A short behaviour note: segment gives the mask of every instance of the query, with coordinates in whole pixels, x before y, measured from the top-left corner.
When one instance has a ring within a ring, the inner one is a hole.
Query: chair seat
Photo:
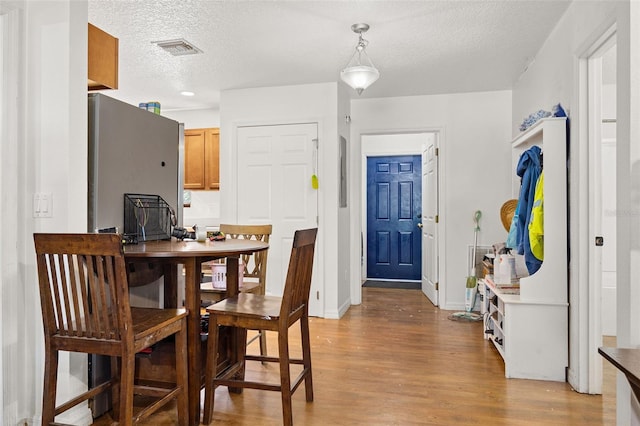
[[[226,293],[226,287],[222,288],[213,287],[213,283],[206,281],[201,283],[201,293],[213,293],[225,295]],[[239,292],[249,292],[254,293],[260,290],[260,283],[252,281],[242,281],[239,286]]]
[[[156,334],[164,328],[172,323],[179,323],[181,319],[187,316],[187,309],[170,309],[144,308],[132,307],[131,312],[134,335],[134,340],[141,340],[147,335]]]
[[[132,307],[130,309],[134,336],[133,335],[135,350],[138,351],[150,346],[146,343],[148,336],[153,336],[153,341],[157,341],[173,334],[180,328],[180,321],[188,315],[186,309],[172,309],[142,308]],[[120,353],[120,342],[111,339],[114,336],[106,336],[102,339],[98,337],[91,337],[79,335],[75,336],[67,334],[57,333],[51,336],[52,344],[63,350],[74,350],[68,345],[73,341],[79,342],[83,341],[90,345],[93,341],[93,349],[89,353],[105,355],[116,355]],[[117,321],[113,316],[113,312],[108,312],[107,317],[113,322]],[[77,322],[73,322],[73,329],[78,329]]]
[[[277,321],[280,316],[281,298],[274,296],[260,295],[249,293],[240,293],[236,296],[228,298],[207,307],[207,312],[217,314],[233,314],[239,316],[243,316],[254,317],[258,316],[268,320],[272,320]]]

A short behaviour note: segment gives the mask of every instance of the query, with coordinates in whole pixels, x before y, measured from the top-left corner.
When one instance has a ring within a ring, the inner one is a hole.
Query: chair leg
[[[122,355],[120,373],[120,396],[119,400],[120,404],[120,418],[119,425],[130,426],[133,424],[134,375],[135,369],[135,353],[127,352]]]
[[[207,347],[207,351],[205,377],[205,396],[203,420],[203,424],[210,424],[212,420],[215,398],[215,387],[213,382],[217,374],[218,333],[218,327],[216,315],[210,315],[209,320],[209,325]]]
[[[267,339],[266,330],[259,330],[260,336],[259,334],[260,346],[260,352],[261,356],[267,356]],[[258,294],[264,296],[266,292],[265,283],[261,280]],[[268,365],[268,361],[263,361],[262,364],[264,365]]]
[[[187,367],[187,352],[186,329],[187,328],[186,319],[181,319],[181,329],[177,334],[176,332],[175,341],[176,371],[177,381],[176,385],[180,387],[181,391],[177,397],[177,404],[178,424],[181,426],[187,426],[189,423],[189,411],[187,394],[188,394],[187,378],[188,374]]]
[[[54,421],[55,415],[56,394],[57,384],[58,356],[58,351],[50,349],[49,345],[46,345],[45,354],[44,388],[43,391],[42,426],[48,425]]]
[[[238,371],[234,376],[234,379],[242,381],[245,379],[246,363],[245,359],[247,347],[246,348],[247,334],[247,329],[235,327],[232,332],[235,334],[236,344],[236,350],[234,351],[236,355],[236,359],[231,364],[239,363],[241,367]],[[234,393],[242,393],[243,389],[242,387],[238,388],[230,388],[229,390]]]
[[[260,335],[259,337],[260,343],[260,354],[263,356],[267,356],[267,341],[266,330],[261,330],[259,331]]]
[[[301,334],[303,358],[303,366],[307,371],[305,379],[305,387],[306,401],[309,402],[313,401],[313,392],[312,369],[311,361],[310,340],[309,323],[307,315],[303,315],[300,320]]]
[[[112,419],[116,422],[120,422],[120,392],[121,388],[120,377],[120,373],[122,370],[121,361],[121,357],[110,356],[111,373],[111,377],[113,384],[111,388],[112,404]]]
[[[288,329],[284,327],[284,330],[279,330],[278,335],[279,357],[280,370],[282,407],[283,417],[283,425],[288,426],[293,425],[291,397],[290,362],[288,343]]]

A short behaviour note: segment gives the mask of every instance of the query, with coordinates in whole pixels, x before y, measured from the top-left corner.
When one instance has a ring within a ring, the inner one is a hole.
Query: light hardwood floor
[[[301,425],[615,425],[615,370],[605,362],[604,395],[578,394],[566,383],[513,379],[505,379],[502,359],[489,342],[482,339],[482,322],[469,323],[449,320],[451,312],[435,308],[419,290],[363,288],[363,304],[351,307],[341,320],[311,319],[311,344],[315,401],[306,404],[303,389],[298,389],[293,398],[294,423]],[[280,393],[246,389],[242,394],[229,394],[224,386],[217,391],[213,425],[281,425]],[[175,407],[170,408],[142,423],[146,425],[171,425],[176,423]],[[278,381],[277,365],[262,366],[249,363],[247,377],[267,375]],[[274,335],[269,335],[269,351],[278,350]],[[96,420],[95,425],[108,425],[111,419],[106,415]],[[298,342],[299,328],[295,326],[291,328],[292,342]],[[291,355],[299,355],[299,344],[291,347]],[[258,344],[251,344],[250,351],[258,351]]]

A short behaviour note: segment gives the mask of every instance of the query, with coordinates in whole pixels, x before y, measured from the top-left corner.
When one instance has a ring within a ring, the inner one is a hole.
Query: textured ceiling
[[[160,102],[163,110],[206,108],[218,108],[221,90],[338,81],[340,71],[351,57],[358,37],[349,29],[353,23],[364,22],[372,26],[365,36],[369,42],[368,53],[382,77],[362,94],[362,98],[450,93],[509,89],[532,60],[571,1],[564,0],[544,1],[505,0],[497,1],[414,1],[322,1],[88,0],[88,21],[119,39],[119,90],[109,91],[109,95],[133,104],[153,100]],[[204,54],[189,56],[172,56],[151,42],[183,38],[202,50]],[[195,92],[193,98],[179,95],[184,90]]]

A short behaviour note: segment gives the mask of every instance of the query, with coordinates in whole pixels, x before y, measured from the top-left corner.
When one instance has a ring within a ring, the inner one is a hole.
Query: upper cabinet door
[[[186,129],[184,138],[185,148],[184,189],[219,190],[219,178],[220,174],[219,161],[219,128],[208,128],[204,129]]]
[[[205,157],[204,153],[205,149],[205,129],[192,129],[190,130],[185,130],[184,144],[185,148],[184,189],[205,189]]]
[[[219,128],[212,128],[210,129],[206,129],[205,138],[205,155],[206,159],[205,170],[205,175],[208,189],[219,189],[220,185],[220,170],[219,139]]]
[[[88,26],[88,90],[118,89],[118,62],[119,40],[89,23]]]

